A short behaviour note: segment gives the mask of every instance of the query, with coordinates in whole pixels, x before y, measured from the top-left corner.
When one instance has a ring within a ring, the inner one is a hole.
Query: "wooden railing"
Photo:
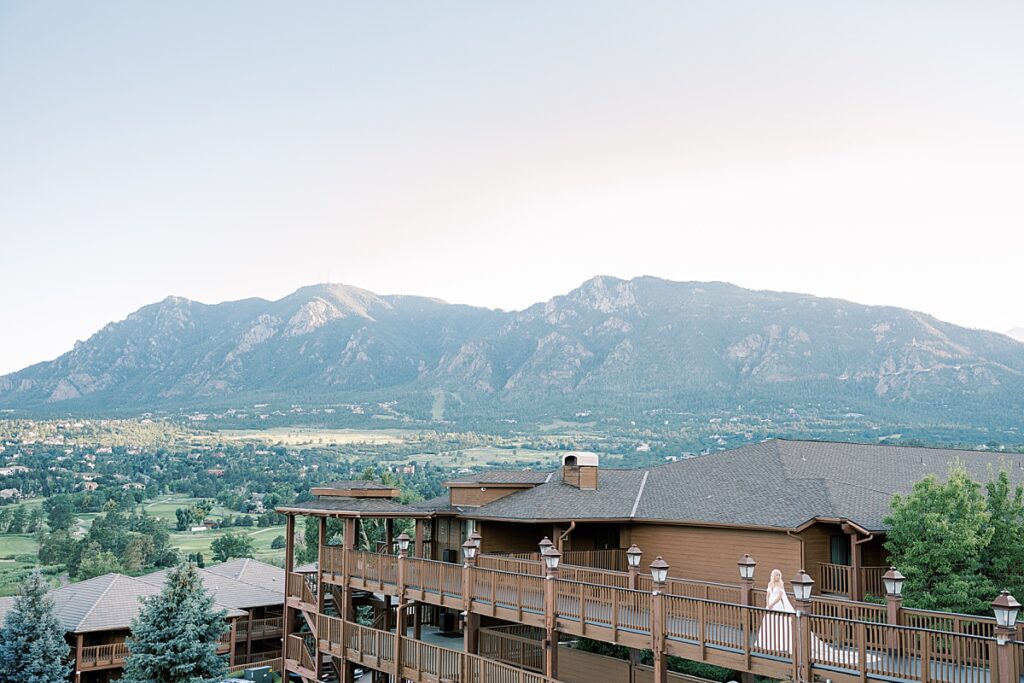
[[[820,563],[817,589],[822,593],[845,595],[849,596],[851,592],[851,566],[831,563]],[[864,594],[880,597],[885,595],[884,583],[882,577],[888,569],[887,567],[868,566],[860,568],[861,587]]]
[[[274,658],[257,660],[242,664],[237,663],[229,668],[227,673],[231,674],[241,672],[247,669],[254,668],[268,667],[274,672],[281,674],[283,670],[284,659],[279,656]]]
[[[515,668],[486,658],[404,637],[399,638],[395,633],[372,628],[321,614],[318,618],[318,645],[321,651],[336,656],[344,656],[352,662],[414,681],[448,681],[453,683],[556,683],[539,674]],[[294,646],[298,655],[301,642]],[[395,660],[400,649],[400,661]]]
[[[360,580],[364,587],[376,587],[381,588],[386,585],[395,585],[397,581],[397,566],[398,560],[397,556],[354,550],[345,550],[346,573],[351,577]]]
[[[108,666],[121,665],[129,653],[127,643],[119,643],[82,647],[78,660],[78,666],[82,669],[89,669]]]
[[[413,591],[425,592],[457,599],[462,599],[462,566],[450,563],[424,559],[410,558],[406,562],[406,586]]]
[[[533,623],[541,621],[545,610],[544,599],[544,579],[537,576],[477,568],[471,571],[471,600],[479,606],[473,611],[480,612],[487,611],[491,616]],[[488,611],[482,606],[490,606]]]
[[[544,667],[544,649],[542,641],[545,637],[545,630],[537,628],[519,625],[502,627],[482,628],[479,634],[478,651],[481,656],[540,673]]]
[[[244,655],[236,655],[234,664],[228,671],[234,671],[262,666],[272,666],[268,662],[275,661],[280,662],[282,652],[278,649]],[[276,670],[280,671],[280,664]]]
[[[289,572],[286,577],[286,593],[287,597],[301,600],[303,595],[303,586],[305,581],[303,575],[298,573]]]
[[[342,580],[344,575],[344,571],[345,551],[343,547],[327,545],[321,546],[319,556],[320,568],[325,577],[329,580]]]
[[[259,639],[280,636],[283,626],[283,617],[272,617],[247,621],[239,620],[236,629],[236,640],[243,640],[248,638]]]
[[[286,642],[285,655],[287,659],[293,661],[300,667],[310,672],[315,672],[316,668],[315,661],[307,646],[304,637],[296,635],[289,635]]]

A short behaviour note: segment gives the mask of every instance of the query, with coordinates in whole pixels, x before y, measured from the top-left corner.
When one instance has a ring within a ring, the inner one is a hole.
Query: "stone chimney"
[[[568,484],[582,490],[593,490],[597,488],[598,482],[598,455],[591,452],[571,452],[564,455],[562,459],[562,474],[564,483]]]

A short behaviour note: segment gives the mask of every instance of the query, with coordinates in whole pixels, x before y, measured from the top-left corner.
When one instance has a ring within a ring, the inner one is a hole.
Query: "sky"
[[[764,0],[439,2],[65,2],[0,0],[0,374],[58,356],[108,323],[172,294],[211,303],[245,297],[279,298],[303,285],[326,281],[513,310],[567,291],[596,274],[727,281],[751,288],[794,291],[911,308],[966,326],[1003,331],[1023,325],[1021,263],[1024,247],[1024,2]]]

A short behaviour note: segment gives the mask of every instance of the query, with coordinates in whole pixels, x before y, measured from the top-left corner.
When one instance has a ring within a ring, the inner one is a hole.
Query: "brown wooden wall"
[[[482,537],[482,552],[537,552],[540,540],[545,536],[552,537],[552,524],[532,524],[482,521],[478,521],[477,526],[478,530]]]
[[[625,547],[635,542],[644,553],[642,561],[645,567],[660,554],[670,566],[669,575],[678,577],[737,584],[739,580],[737,563],[744,553],[749,553],[757,563],[755,578],[758,587],[766,584],[771,570],[778,567],[786,580],[794,576],[801,567],[800,541],[781,531],[762,531],[722,528],[712,528],[646,524],[633,524],[628,527],[620,540]]]
[[[488,486],[456,487],[449,488],[451,504],[457,506],[478,507],[523,490],[525,487],[504,487]]]

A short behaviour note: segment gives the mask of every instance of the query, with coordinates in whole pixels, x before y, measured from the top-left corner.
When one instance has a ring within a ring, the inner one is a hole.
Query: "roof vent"
[[[598,455],[591,452],[579,452],[573,451],[562,456],[562,470],[563,482],[574,487],[585,490],[593,490],[597,488],[598,476]]]

